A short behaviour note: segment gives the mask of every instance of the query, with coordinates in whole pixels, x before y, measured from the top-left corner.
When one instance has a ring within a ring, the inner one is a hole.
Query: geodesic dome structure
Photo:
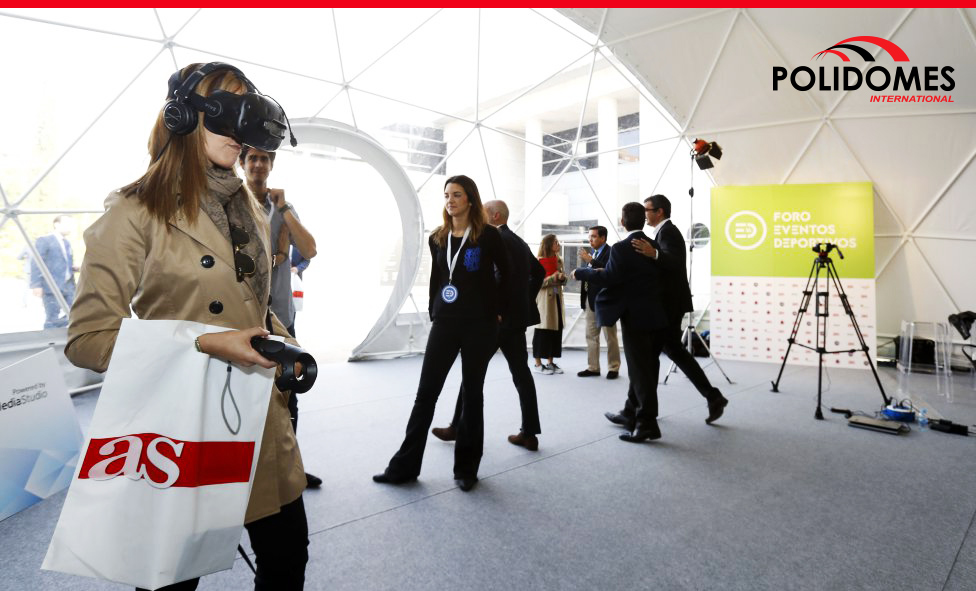
[[[672,197],[676,225],[708,220],[708,189],[713,185],[853,181],[874,182],[879,334],[895,334],[900,319],[943,319],[948,313],[972,307],[973,276],[963,269],[976,249],[972,205],[965,192],[973,185],[973,85],[966,77],[975,53],[971,11],[928,9],[777,10],[773,9],[385,9],[381,20],[370,10],[145,9],[77,10],[0,10],[0,43],[5,55],[29,55],[29,59],[5,60],[2,69],[20,91],[4,95],[10,128],[0,138],[0,191],[5,207],[0,236],[0,258],[8,310],[23,299],[23,313],[11,314],[3,333],[40,328],[36,302],[23,294],[30,242],[49,231],[52,213],[71,212],[81,230],[96,217],[107,192],[136,178],[149,162],[144,144],[172,71],[191,62],[227,61],[243,69],[262,91],[282,102],[290,117],[345,127],[385,148],[413,185],[413,195],[391,188],[371,162],[341,146],[305,142],[282,150],[270,183],[280,180],[321,246],[304,280],[306,304],[297,328],[306,346],[359,358],[422,351],[426,332],[426,255],[422,235],[440,223],[441,184],[452,173],[475,177],[485,199],[504,198],[514,213],[510,224],[534,247],[545,232],[559,234],[570,260],[588,225],[605,224],[616,241],[619,206],[659,191]],[[812,54],[843,38],[868,34],[889,38],[906,49],[914,62],[955,65],[957,83],[952,104],[870,104],[863,92],[771,91],[770,69],[808,64]],[[688,171],[688,141],[701,135],[720,142],[726,153],[720,165],[706,173]],[[708,299],[708,249],[696,253],[694,289],[698,308]],[[568,294],[566,342],[583,343],[577,303]],[[414,200],[418,214],[409,229],[400,216],[403,200]],[[256,26],[276,32],[259,44],[239,32]],[[335,289],[336,270],[354,274],[355,289]],[[79,231],[71,239],[78,258],[84,253]],[[684,197],[691,185],[698,191],[693,203]],[[402,257],[418,258],[405,268]]]

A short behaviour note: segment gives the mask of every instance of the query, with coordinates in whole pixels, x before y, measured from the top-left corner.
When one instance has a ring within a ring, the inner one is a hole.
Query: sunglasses
[[[230,235],[234,250],[234,261],[238,282],[243,281],[245,276],[250,276],[255,273],[256,267],[254,259],[240,250],[251,241],[248,233],[244,228],[234,225],[230,225]]]

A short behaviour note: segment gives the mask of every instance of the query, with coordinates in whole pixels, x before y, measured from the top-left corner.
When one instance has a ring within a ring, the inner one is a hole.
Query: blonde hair
[[[151,215],[163,223],[173,220],[178,211],[182,213],[190,223],[195,222],[199,211],[200,195],[208,190],[207,169],[210,163],[205,151],[204,114],[199,112],[197,127],[188,135],[176,135],[165,127],[161,108],[150,134],[148,148],[152,160],[143,176],[120,190],[127,197],[134,195],[144,204]],[[246,90],[245,84],[232,70],[218,69],[205,76],[193,91],[202,96],[208,96],[217,89],[241,94]],[[187,66],[181,70],[181,79],[185,80],[190,74],[204,65],[196,63]],[[253,201],[249,198],[251,213],[256,213]],[[262,216],[254,215],[259,221]]]

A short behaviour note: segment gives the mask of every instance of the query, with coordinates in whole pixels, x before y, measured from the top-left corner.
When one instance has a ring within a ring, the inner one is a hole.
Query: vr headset
[[[291,132],[287,117],[282,107],[273,99],[260,93],[253,84],[238,68],[222,62],[211,62],[190,73],[184,81],[181,71],[176,72],[169,78],[167,100],[163,110],[163,123],[174,135],[187,135],[195,129],[198,123],[198,112],[204,112],[204,127],[215,134],[232,138],[239,143],[268,152],[277,150],[284,138],[286,126],[289,132],[291,145],[296,147],[297,141]],[[242,95],[223,90],[216,90],[210,96],[204,97],[194,91],[204,76],[219,70],[225,70],[235,73],[244,83],[248,91]]]
[[[284,342],[260,337],[252,337],[251,342],[252,347],[264,357],[280,364],[283,373],[274,381],[280,391],[291,391],[297,393],[304,393],[311,389],[317,377],[317,366],[313,357],[302,349]],[[300,374],[296,375],[294,371],[296,362],[301,363],[302,367]]]

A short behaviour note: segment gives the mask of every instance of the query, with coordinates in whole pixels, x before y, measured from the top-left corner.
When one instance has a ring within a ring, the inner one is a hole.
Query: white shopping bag
[[[196,351],[192,343],[198,335],[227,329],[186,321],[124,319],[83,450],[42,568],[98,578],[152,589],[232,567],[240,537],[263,432],[275,369],[237,367]]]

